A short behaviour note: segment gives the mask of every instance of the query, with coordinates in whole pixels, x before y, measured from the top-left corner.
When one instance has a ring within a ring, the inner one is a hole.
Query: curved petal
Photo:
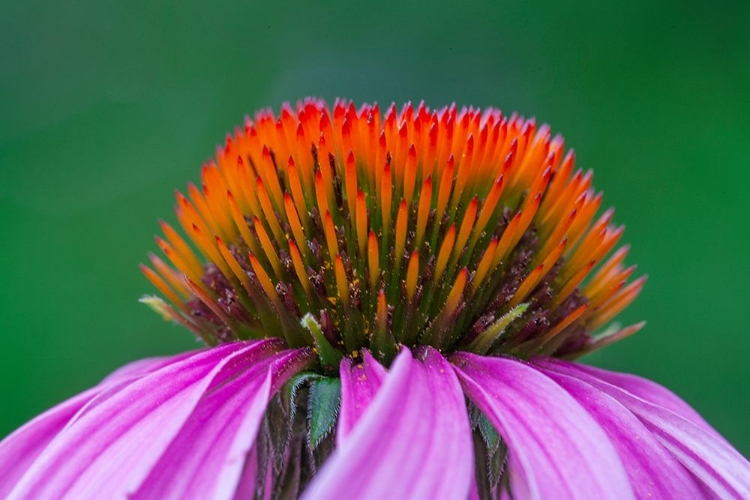
[[[619,454],[637,498],[641,499],[660,498],[702,498],[704,494],[688,471],[666,450],[646,427],[634,415],[615,399],[579,379],[548,370],[541,370],[571,394],[602,427]]]
[[[11,492],[8,498],[17,499],[46,498],[65,499],[99,498],[103,490],[112,498],[123,497],[137,488],[190,415],[203,394],[220,374],[230,378],[232,374],[246,370],[255,360],[279,349],[281,343],[273,341],[231,343],[201,352],[148,374],[126,385],[83,412],[51,441]]]
[[[379,499],[388,498],[431,499],[435,498],[464,500],[468,497],[473,476],[473,459],[471,431],[464,399],[459,383],[448,362],[435,349],[426,349],[423,361],[415,360],[408,349],[403,349],[394,362],[380,389],[351,432],[329,459],[303,495],[305,500],[338,498]]]
[[[450,357],[465,393],[489,419],[508,445],[509,453],[512,497],[524,499],[634,498],[626,473],[614,447],[605,433],[589,413],[555,382],[527,364],[507,358],[487,357],[464,353]]]
[[[99,393],[100,388],[92,388],[56,406],[35,418],[11,434],[0,443],[0,498],[5,498],[11,490],[49,443],[86,404]]]
[[[725,440],[722,436],[706,422],[704,418],[688,404],[678,396],[668,389],[650,380],[635,375],[609,371],[586,365],[579,364],[578,367],[583,371],[599,379],[621,388],[642,399],[671,411],[690,421],[707,432],[711,433],[718,439]]]
[[[127,364],[117,369],[108,375],[102,380],[101,384],[105,384],[111,382],[127,380],[164,367],[175,362],[185,359],[205,350],[201,349],[182,353],[171,356],[144,358]]]
[[[750,463],[723,439],[717,439],[713,433],[707,431],[682,415],[641,398],[617,386],[593,376],[589,370],[582,369],[581,365],[549,359],[537,359],[536,363],[546,368],[581,380],[614,398],[640,419],[662,444],[687,469],[713,493],[720,498],[732,498],[743,499],[750,498]]]
[[[257,432],[270,399],[287,380],[312,361],[311,351],[301,349],[284,351],[262,360],[228,380],[216,379],[175,438],[151,470],[150,474],[131,497],[133,500],[183,498],[231,499],[234,495],[250,451],[254,445]]]
[[[364,362],[354,365],[351,358],[346,358],[341,362],[340,369],[342,400],[336,435],[337,445],[341,445],[342,440],[347,437],[354,426],[364,412],[368,408],[381,386],[388,372],[372,356],[368,351],[364,349],[363,354]]]
[[[0,442],[0,498],[5,498],[18,481],[55,436],[79,416],[110,391],[116,390],[139,376],[185,358],[185,353],[171,357],[149,358],[129,363],[107,376],[100,384],[57,405],[27,423]]]

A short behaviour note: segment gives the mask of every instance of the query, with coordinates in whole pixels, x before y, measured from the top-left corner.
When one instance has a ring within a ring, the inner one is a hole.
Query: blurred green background
[[[557,1],[472,4],[381,2],[372,8],[347,2],[274,2],[203,7],[203,2],[75,1],[63,2],[3,2],[0,30],[0,329],[0,437],[51,405],[93,384],[121,364],[141,357],[173,353],[198,346],[189,333],[164,322],[136,301],[142,293],[153,291],[136,267],[152,248],[159,216],[172,221],[173,189],[198,178],[199,166],[247,112],[310,95],[402,103],[423,100],[434,107],[449,103],[498,106],[506,111],[517,110],[551,124],[576,149],[580,167],[596,169],[595,185],[605,192],[605,204],[617,206],[616,221],[628,224],[625,240],[633,244],[630,260],[651,277],[640,299],[622,316],[623,321],[649,320],[643,332],[587,359],[594,364],[644,375],[672,388],[700,411],[746,455],[750,455],[750,224],[747,219],[750,169],[750,3],[668,2],[646,1],[617,6],[591,1],[574,7]]]

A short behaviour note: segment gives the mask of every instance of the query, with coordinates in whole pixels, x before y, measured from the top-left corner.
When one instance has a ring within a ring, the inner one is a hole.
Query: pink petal
[[[609,371],[582,364],[577,366],[582,370],[599,379],[621,388],[640,398],[669,410],[679,415],[712,434],[718,439],[725,440],[722,436],[705,421],[702,416],[683,400],[668,389],[650,380],[635,375]]]
[[[303,495],[305,500],[346,498],[371,499],[397,498],[420,499],[467,499],[473,479],[473,456],[471,431],[464,399],[459,383],[448,362],[435,349],[426,349],[423,361],[415,360],[408,349],[403,349],[394,362],[380,389],[351,432],[329,459]],[[352,395],[356,398],[360,385],[356,384]],[[365,398],[369,397],[366,389],[362,389]]]
[[[354,365],[351,358],[343,358],[340,368],[342,400],[337,429],[336,437],[337,445],[341,445],[342,440],[347,437],[354,426],[371,402],[380,388],[386,376],[386,371],[372,356],[369,351],[364,350],[364,363]]]
[[[132,500],[183,498],[231,499],[234,495],[269,400],[288,379],[306,366],[312,360],[311,351],[301,349],[284,351],[269,358],[261,360],[241,373],[232,373],[233,378],[226,380],[217,377],[186,422],[134,495]]]
[[[227,344],[201,352],[151,373],[128,384],[80,415],[48,445],[12,491],[9,498],[48,498],[63,499],[100,498],[103,491],[111,498],[123,497],[137,488],[183,425],[208,387],[221,372],[241,372],[254,363],[256,358],[266,356],[268,352],[278,350],[280,343],[272,341]]]
[[[750,498],[750,463],[735,450],[723,439],[717,439],[714,432],[709,432],[689,419],[671,410],[645,400],[619,387],[592,375],[590,370],[584,369],[579,365],[550,359],[538,359],[537,363],[550,370],[579,379],[614,398],[640,419],[643,423],[672,455],[713,493],[720,498],[730,498],[745,499]]]
[[[109,374],[106,378],[102,380],[102,384],[117,381],[128,380],[141,375],[145,374],[195,355],[204,350],[195,350],[171,356],[146,358],[132,362],[121,367]]]
[[[555,382],[527,364],[507,358],[487,357],[460,352],[451,359],[466,394],[488,418],[508,445],[510,484],[513,498],[532,499],[633,498],[633,494],[626,474],[615,449],[605,433],[589,413]]]
[[[542,372],[554,380],[571,394],[601,426],[616,449],[625,468],[637,498],[643,499],[658,498],[700,498],[704,495],[695,480],[679,462],[666,450],[646,427],[627,409],[613,398],[579,379],[542,369]]]
[[[100,399],[102,395],[121,387],[137,377],[185,357],[183,354],[173,357],[153,358],[136,361],[120,368],[108,376],[98,385],[54,407],[30,421],[0,442],[0,498],[4,498],[55,436],[87,409],[93,406],[93,401]]]
[[[9,492],[51,441],[84,405],[99,392],[100,388],[92,388],[58,405],[37,417],[14,432],[0,443],[0,498],[6,498]]]

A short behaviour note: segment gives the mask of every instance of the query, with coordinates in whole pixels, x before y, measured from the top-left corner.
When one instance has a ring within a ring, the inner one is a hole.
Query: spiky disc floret
[[[277,118],[269,109],[246,121],[202,170],[202,189],[188,184],[187,197],[177,192],[176,214],[189,242],[164,221],[157,243],[172,265],[151,254],[152,267],[141,266],[146,276],[173,305],[151,296],[143,299],[167,317],[187,327],[209,344],[248,338],[283,337],[290,346],[316,346],[325,366],[366,347],[388,362],[400,344],[528,356],[535,353],[574,357],[635,332],[640,325],[593,335],[638,295],[645,278],[626,283],[635,268],[623,266],[628,247],[622,247],[606,259],[620,238],[623,228],[610,225],[612,209],[595,219],[602,197],[591,188],[591,172],[575,171],[573,151],[564,154],[564,141],[548,129],[518,115],[506,117],[497,109],[457,109],[455,105],[435,111],[407,104],[399,113],[392,104],[382,117],[377,104],[356,108],[352,103],[337,101],[331,114],[323,102],[309,99],[293,108],[285,104]]]

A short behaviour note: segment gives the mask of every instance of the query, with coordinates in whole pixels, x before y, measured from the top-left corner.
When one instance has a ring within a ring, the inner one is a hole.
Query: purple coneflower
[[[143,272],[167,300],[146,296],[142,300],[166,318],[192,330],[209,347],[169,358],[148,359],[123,367],[96,386],[37,417],[0,443],[0,497],[15,499],[245,499],[260,498],[469,499],[750,498],[750,464],[682,400],[655,382],[589,367],[570,361],[636,332],[643,324],[619,328],[609,322],[638,295],[645,278],[628,281],[635,268],[623,265],[628,247],[616,248],[623,229],[611,225],[611,209],[596,217],[602,198],[591,187],[591,174],[575,170],[572,151],[565,155],[563,139],[517,115],[505,117],[498,110],[389,108],[383,117],[376,106],[337,102],[331,114],[322,102],[307,99],[294,110],[285,104],[279,117],[263,110],[234,134],[202,170],[203,189],[189,184],[187,197],[178,192],[176,213],[187,240],[165,222],[157,242],[170,264],[152,254]]]

